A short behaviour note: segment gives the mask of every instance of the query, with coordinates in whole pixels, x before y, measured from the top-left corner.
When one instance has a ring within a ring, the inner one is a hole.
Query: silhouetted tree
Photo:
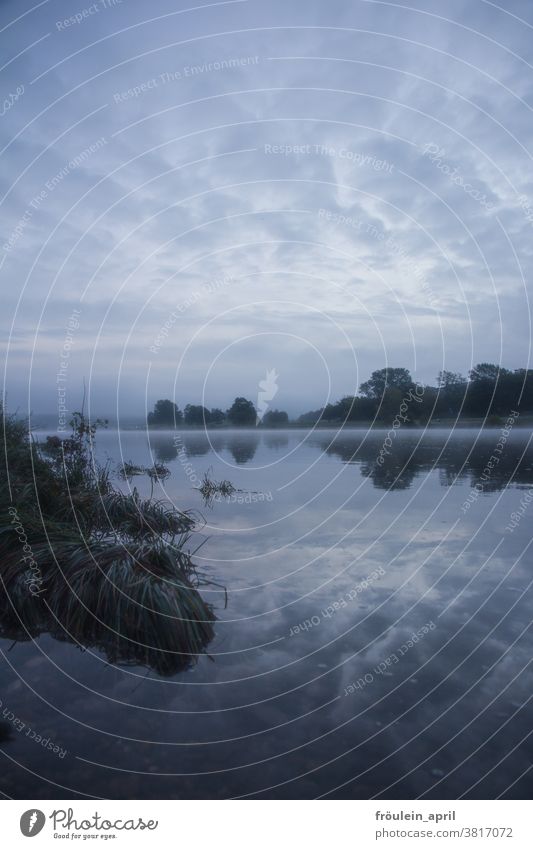
[[[464,401],[468,386],[467,379],[459,373],[444,370],[439,372],[437,378],[438,394],[435,398],[434,413],[439,416],[449,417],[456,416],[461,410]],[[429,399],[425,399],[424,408],[428,407],[426,406]],[[430,393],[432,397],[434,393]]]
[[[303,426],[314,426],[320,419],[324,410],[321,407],[321,409],[304,413],[299,416],[297,420],[297,424]]]
[[[226,417],[223,411],[217,408],[213,408],[210,412],[210,423],[215,425],[219,425],[224,422]]]
[[[480,363],[470,370],[469,375],[470,381],[485,380],[495,382],[501,376],[507,375],[511,373],[506,369],[495,364],[485,363]]]
[[[289,419],[287,412],[276,410],[267,411],[262,418],[262,424],[267,427],[282,427],[288,425]]]
[[[384,390],[377,413],[379,420],[386,422],[392,422],[399,413],[402,403],[407,404],[404,400],[404,392],[397,387],[388,385]],[[409,413],[404,409],[403,414],[407,418],[403,420],[403,424],[407,424]]]
[[[183,415],[175,403],[167,399],[156,401],[153,412],[148,413],[147,421],[149,426],[167,426],[172,427],[181,424],[183,420]]]
[[[381,398],[388,387],[396,388],[403,392],[408,392],[414,385],[411,375],[408,369],[401,367],[387,367],[372,372],[371,376],[369,380],[361,384],[360,388],[360,392],[363,396],[375,398]]]
[[[409,410],[409,414],[410,418],[413,423],[422,425],[427,423],[435,416],[439,414],[439,391],[436,387],[428,386],[424,386],[424,391],[421,397],[419,391],[420,402],[410,403]]]
[[[236,397],[233,404],[227,412],[227,416],[232,425],[243,426],[255,425],[256,421],[256,411],[252,402],[242,397]]]
[[[185,424],[193,426],[202,425],[206,425],[210,423],[211,417],[210,411],[202,405],[195,405],[187,404],[184,410],[184,420]]]
[[[483,363],[477,365],[470,372],[470,381],[468,385],[466,404],[466,410],[470,415],[479,416],[504,416],[512,410],[517,410],[521,412],[533,410],[533,371],[522,369],[512,371],[493,364]]]
[[[365,397],[343,398],[341,402],[344,406],[347,412],[347,417],[348,421],[371,421],[375,416],[377,408],[377,404],[374,398]]]
[[[324,421],[332,421],[334,422],[340,420],[342,415],[342,408],[338,402],[336,403],[330,403],[325,406],[322,410],[321,417]]]
[[[465,386],[467,382],[466,378],[461,374],[446,370],[441,370],[437,377],[437,384],[438,388],[445,388],[447,389],[453,386]]]
[[[346,396],[319,409],[303,413],[296,421],[301,426],[312,427],[319,423],[341,424],[351,422],[371,422],[375,419],[388,424],[400,413],[402,424],[421,424],[429,422],[434,418],[451,418],[461,415],[476,417],[492,416],[491,423],[515,410],[522,412],[533,412],[533,370],[519,369],[511,370],[492,363],[480,363],[470,370],[468,381],[462,374],[446,370],[440,371],[436,379],[437,386],[424,386],[424,391],[420,393],[420,386],[415,384],[408,369],[401,367],[388,367],[373,371],[370,378],[360,386],[360,394]],[[231,425],[252,427],[258,422],[254,403],[239,395],[226,413],[219,409],[208,410],[205,406],[188,404],[185,408],[185,417],[171,400],[158,400],[153,411],[148,414],[148,425],[153,426],[173,427],[182,423],[192,426],[221,425],[227,420]],[[274,409],[266,412],[261,423],[267,427],[283,427],[289,424],[288,413]]]

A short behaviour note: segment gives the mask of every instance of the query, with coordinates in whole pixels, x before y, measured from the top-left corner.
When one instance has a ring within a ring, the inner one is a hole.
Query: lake
[[[216,637],[192,669],[163,678],[152,669],[108,663],[105,653],[45,634],[34,641],[1,640],[0,698],[3,763],[0,790],[17,798],[375,798],[530,798],[533,788],[533,742],[531,738],[532,579],[533,455],[529,430],[484,430],[398,430],[386,445],[387,430],[323,430],[176,432],[100,431],[96,440],[100,460],[166,464],[172,475],[155,487],[155,494],[202,516],[204,524],[189,542],[200,570],[214,582],[200,590],[217,611]],[[214,480],[229,479],[238,491],[206,504],[196,488],[207,471]],[[149,495],[150,481],[135,477],[130,485]]]

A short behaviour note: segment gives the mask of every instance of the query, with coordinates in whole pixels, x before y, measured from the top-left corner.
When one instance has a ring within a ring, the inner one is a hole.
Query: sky
[[[510,368],[529,367],[531,335],[529,293],[533,267],[533,4],[509,1],[502,7],[487,0],[397,3],[362,0],[234,0],[210,3],[126,0],[43,0],[37,3],[4,0],[0,5],[2,104],[0,108],[0,275],[2,294],[3,391],[10,409],[64,415],[80,406],[85,382],[88,410],[101,415],[142,417],[159,397],[225,409],[238,394],[256,401],[266,379],[272,405],[293,415],[355,392],[372,370],[389,365],[408,367],[417,381],[432,383],[441,368],[466,373],[477,361],[499,362]]]

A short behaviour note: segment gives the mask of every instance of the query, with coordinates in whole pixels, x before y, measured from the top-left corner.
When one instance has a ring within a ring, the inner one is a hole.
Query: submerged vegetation
[[[101,650],[111,662],[145,665],[167,675],[191,666],[213,637],[214,611],[200,596],[199,586],[209,583],[194,566],[188,544],[196,524],[193,515],[153,498],[153,482],[167,477],[168,469],[158,464],[148,469],[125,464],[122,474],[126,478],[146,472],[152,480],[152,496],[143,500],[135,488],[126,494],[112,486],[109,466],[101,466],[94,458],[94,438],[99,422],[90,424],[82,413],[74,414],[69,438],[48,437],[45,444],[39,447],[28,434],[26,424],[5,413],[0,404],[2,423],[0,459],[0,503],[3,519],[0,531],[0,635],[16,639],[29,639],[49,631],[54,637]]]

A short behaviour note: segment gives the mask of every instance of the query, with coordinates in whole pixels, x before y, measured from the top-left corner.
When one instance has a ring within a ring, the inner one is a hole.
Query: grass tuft
[[[42,447],[34,443],[25,424],[6,414],[0,402],[1,429],[0,438],[0,634],[15,639],[28,639],[46,631],[80,645],[100,648],[114,663],[143,664],[166,676],[191,666],[213,638],[215,613],[198,592],[202,582],[192,560],[187,543],[197,526],[192,514],[153,497],[153,482],[164,480],[171,472],[159,463],[147,469],[124,463],[122,477],[145,473],[152,479],[152,496],[143,500],[136,489],[125,495],[111,484],[109,466],[101,467],[94,457],[94,440],[98,423],[90,424],[81,412],[74,414],[71,433],[65,441],[50,436]]]

